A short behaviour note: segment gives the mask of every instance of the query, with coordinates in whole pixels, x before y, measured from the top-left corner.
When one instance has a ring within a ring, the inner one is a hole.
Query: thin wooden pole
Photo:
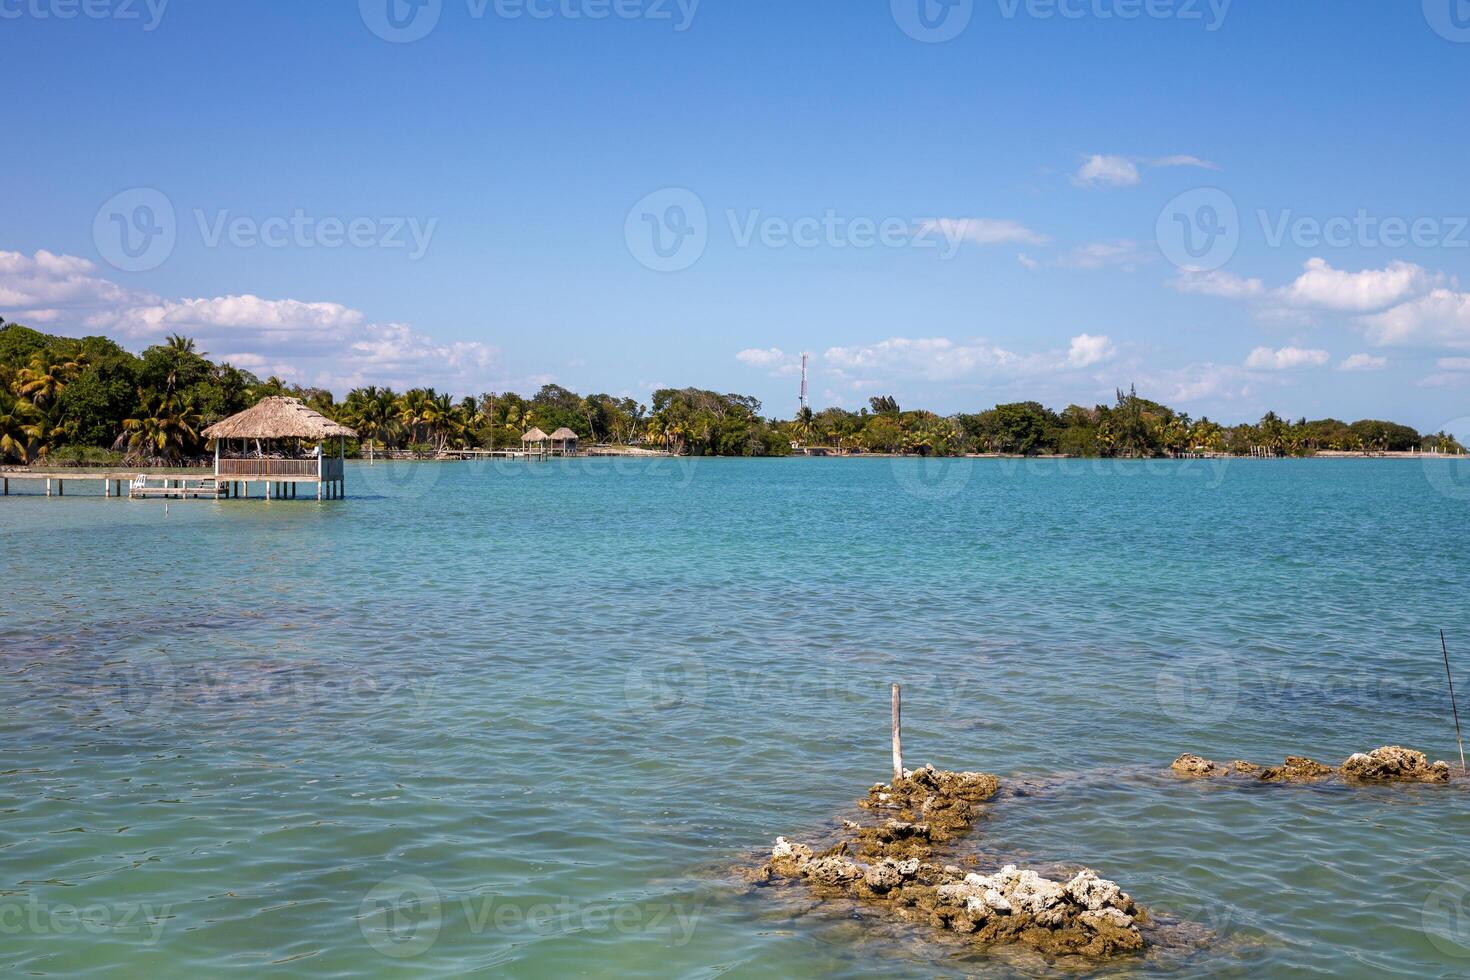
[[[896,783],[903,778],[902,736],[901,723],[901,690],[899,684],[895,683],[891,687],[892,699],[892,748],[893,778]]]
[[[1444,632],[1442,628],[1440,632],[1443,652],[1452,703],[1452,707],[1457,733],[1457,739],[1462,762],[1462,772],[1470,772],[1466,765],[1466,760],[1463,745],[1463,740],[1453,685],[1452,673],[1450,667]]]

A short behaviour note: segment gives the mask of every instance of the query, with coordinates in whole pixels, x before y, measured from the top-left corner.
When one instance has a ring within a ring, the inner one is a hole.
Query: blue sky
[[[1432,430],[1470,415],[1470,200],[1464,192],[1469,152],[1470,2],[1059,0],[451,0],[209,4],[136,0],[0,0],[11,86],[0,167],[0,316],[63,333],[109,332],[136,348],[175,330],[199,337],[210,354],[340,391],[355,383],[433,384],[461,393],[534,388],[544,380],[647,399],[653,386],[690,384],[759,395],[773,415],[795,410],[797,354],[811,352],[813,402],[858,407],[873,393],[949,413],[1031,396],[1056,406],[1107,400],[1117,385],[1226,421],[1257,418],[1268,407],[1291,415],[1395,418]]]

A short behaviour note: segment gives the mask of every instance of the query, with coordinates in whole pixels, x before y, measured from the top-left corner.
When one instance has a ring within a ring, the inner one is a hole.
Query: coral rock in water
[[[1449,768],[1446,762],[1440,761],[1430,764],[1423,753],[1398,746],[1386,746],[1368,753],[1357,753],[1346,760],[1341,768],[1342,775],[1349,780],[1372,781],[1448,782]]]
[[[907,772],[891,786],[875,785],[860,805],[868,809],[898,812],[876,826],[854,828],[850,820],[843,823],[856,837],[816,857],[810,847],[779,838],[763,871],[765,876],[803,880],[820,894],[836,894],[884,905],[896,914],[969,936],[976,944],[991,945],[1021,942],[1049,951],[1099,956],[1142,948],[1144,941],[1136,923],[1134,901],[1115,884],[1085,870],[1064,884],[1009,864],[990,876],[964,872],[960,867],[925,862],[935,846],[969,829],[975,817],[974,805],[994,795],[1000,784],[994,776],[978,773],[951,773],[930,766]],[[845,856],[853,846],[863,859],[855,861]]]
[[[1308,782],[1317,780],[1334,774],[1334,769],[1306,757],[1287,756],[1283,765],[1265,769],[1260,775],[1261,780],[1271,782]]]
[[[1193,754],[1186,753],[1179,756],[1171,766],[1174,771],[1184,776],[1206,776],[1215,774],[1217,770],[1216,764],[1212,761]]]
[[[1367,753],[1357,753],[1347,759],[1341,767],[1334,768],[1300,756],[1288,756],[1282,765],[1263,769],[1247,761],[1237,760],[1223,770],[1213,761],[1188,753],[1181,755],[1170,767],[1179,775],[1191,778],[1224,775],[1254,776],[1262,781],[1284,783],[1310,783],[1332,776],[1339,776],[1347,782],[1410,782],[1443,783],[1450,779],[1449,765],[1441,760],[1431,764],[1423,753],[1398,746],[1386,746]]]

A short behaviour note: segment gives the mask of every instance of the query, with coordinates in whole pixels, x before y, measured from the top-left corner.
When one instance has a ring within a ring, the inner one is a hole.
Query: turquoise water
[[[0,970],[38,975],[817,976],[1039,975],[1048,965],[1015,954],[977,955],[870,916],[741,885],[731,871],[780,835],[820,837],[888,767],[888,683],[904,682],[908,761],[993,771],[1025,792],[995,801],[976,833],[986,859],[1096,867],[1150,907],[1209,932],[1197,951],[1164,950],[1095,970],[1095,976],[1464,976],[1470,973],[1470,848],[1466,786],[1360,790],[1184,784],[1164,772],[1181,750],[1268,763],[1297,752],[1335,763],[1354,751],[1397,741],[1457,759],[1436,630],[1447,627],[1461,692],[1470,693],[1469,561],[1463,545],[1470,469],[1395,460],[1129,462],[861,460],[673,460],[351,466],[346,501],[133,502],[80,496],[0,498],[0,770]]]

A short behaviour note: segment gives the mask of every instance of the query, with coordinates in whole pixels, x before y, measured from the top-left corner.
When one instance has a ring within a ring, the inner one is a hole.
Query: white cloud
[[[1140,163],[1152,168],[1191,167],[1213,170],[1221,169],[1215,164],[1194,155],[1178,154],[1152,159],[1131,158],[1119,155],[1093,154],[1086,158],[1073,177],[1073,183],[1078,186],[1090,188],[1132,186],[1141,182]]]
[[[1385,369],[1388,364],[1387,358],[1363,353],[1357,353],[1345,358],[1338,366],[1339,370],[1348,371],[1371,371]]]
[[[1006,219],[972,218],[941,218],[920,223],[920,231],[924,233],[939,232],[947,241],[956,242],[962,241],[983,245],[1013,243],[1044,245],[1051,240],[1048,236],[1028,228],[1018,222]]]
[[[1034,271],[1040,267],[1040,263],[1023,252],[1017,255],[1018,262],[1027,270]]]
[[[1281,298],[1290,304],[1347,312],[1367,313],[1393,306],[1430,288],[1435,280],[1422,267],[1399,260],[1380,270],[1369,269],[1354,273],[1333,268],[1324,258],[1311,258],[1306,264],[1304,274],[1280,292]]]
[[[969,374],[979,368],[1003,368],[1020,364],[1023,359],[1018,355],[998,347],[981,343],[960,344],[946,338],[900,338],[888,339],[871,345],[829,348],[824,355],[825,362],[840,372],[918,377],[930,380],[949,380]]]
[[[365,384],[457,386],[469,392],[490,384],[498,350],[475,341],[441,342],[399,323],[370,323],[362,312],[339,303],[266,298],[245,294],[205,298],[167,299],[126,288],[95,275],[96,265],[85,259],[39,251],[32,258],[16,252],[0,252],[0,310],[24,323],[26,319],[78,332],[106,332],[146,345],[174,332],[195,336],[203,350],[236,352],[225,358],[243,368],[293,375],[304,383],[342,387]],[[26,313],[7,312],[30,306]]]
[[[1330,355],[1324,350],[1289,347],[1273,350],[1267,347],[1256,347],[1244,361],[1247,368],[1258,370],[1270,370],[1277,371],[1324,365],[1329,361]]]
[[[1031,377],[1085,369],[1115,359],[1117,351],[1110,338],[1083,333],[1071,338],[1067,348],[1021,353],[979,341],[958,342],[948,338],[892,338],[866,345],[829,348],[823,356],[826,373],[855,388],[912,379],[928,381],[950,381],[979,376],[1012,378]]]
[[[1193,155],[1183,154],[1177,154],[1153,160],[1150,165],[1157,168],[1178,167],[1192,167],[1213,170],[1220,170],[1219,166],[1212,162],[1205,160]]]
[[[363,313],[335,303],[264,299],[249,294],[243,295],[159,302],[140,306],[127,306],[94,314],[87,320],[88,326],[113,329],[135,338],[157,337],[170,332],[193,331],[212,336],[235,331],[248,331],[269,342],[280,343],[298,339],[319,343],[342,340],[363,323]]]
[[[1207,362],[1186,365],[1182,368],[1142,373],[1138,379],[1140,391],[1156,392],[1161,400],[1170,405],[1183,408],[1237,401],[1251,397],[1255,390],[1255,382],[1258,377],[1237,366]]]
[[[1224,270],[1204,271],[1182,269],[1168,285],[1181,292],[1192,293],[1235,299],[1257,298],[1265,293],[1265,287],[1261,279],[1240,277]]]
[[[40,249],[31,258],[19,252],[0,251],[0,309],[19,317],[22,310],[32,320],[55,320],[65,309],[82,309],[114,304],[145,302],[155,299],[151,295],[132,291],[95,275],[96,264],[82,258],[55,254]]]
[[[779,365],[786,360],[786,355],[780,348],[774,348],[767,349],[747,349],[736,353],[736,359],[747,366],[762,368],[771,368]]]
[[[1459,292],[1444,288],[1436,288],[1424,295],[1377,314],[1358,318],[1372,343],[1380,346],[1422,344],[1455,347],[1470,347],[1470,293]]]
[[[1097,242],[1077,247],[1056,260],[1055,264],[1061,267],[1088,270],[1096,270],[1111,267],[1117,267],[1130,271],[1157,258],[1156,253],[1144,248],[1131,239],[1107,242]]]
[[[1086,187],[1119,186],[1129,186],[1138,184],[1140,180],[1139,171],[1135,163],[1125,157],[1113,155],[1093,154],[1080,167],[1073,179],[1077,185]]]
[[[1470,357],[1442,357],[1437,360],[1437,365],[1440,369],[1450,371],[1470,371]]]
[[[1075,368],[1085,368],[1111,359],[1117,354],[1108,336],[1096,336],[1083,333],[1071,339],[1067,360],[1068,364]]]

